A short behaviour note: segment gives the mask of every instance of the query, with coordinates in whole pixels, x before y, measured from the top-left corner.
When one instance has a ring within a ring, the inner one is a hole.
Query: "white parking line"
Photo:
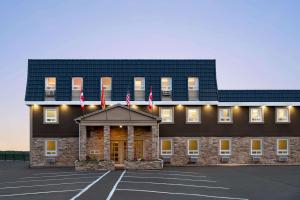
[[[99,175],[99,173],[87,173],[83,174],[65,174],[59,175],[43,176],[35,176],[27,177],[17,178],[20,179],[32,179],[41,178],[45,178],[60,177],[75,176],[90,175]]]
[[[162,185],[180,186],[187,187],[205,188],[210,189],[219,189],[228,190],[231,189],[227,187],[213,186],[196,185],[191,185],[172,183],[155,182],[151,182],[137,181],[122,181],[120,182],[128,183],[145,184]]]
[[[91,179],[96,177],[94,176],[90,176],[92,177],[83,177],[67,178],[51,179],[45,179],[29,180],[16,181],[8,182],[0,182],[0,184],[5,184],[16,183],[20,183],[35,182],[39,182],[50,181],[63,180],[67,180],[80,179],[89,178]]]
[[[85,192],[91,187],[104,177],[106,175],[111,171],[108,171],[101,176],[86,187],[82,190],[80,191],[82,192],[80,192],[72,198],[71,199],[71,200],[75,200],[77,198]]]
[[[117,188],[118,185],[122,178],[126,172],[126,170],[124,170],[122,174],[121,174],[119,178],[113,187],[108,196],[106,199],[106,200],[110,200],[114,193]]]
[[[36,176],[43,175],[47,175],[56,174],[54,175],[63,174],[69,174],[74,173],[72,174],[77,173],[73,171],[69,171],[71,172],[53,172],[49,173],[51,172],[47,173],[36,173],[31,175]],[[89,173],[87,172],[77,172],[78,173],[76,174],[80,174]]]
[[[247,200],[249,199],[241,198],[232,197],[218,196],[207,195],[199,194],[182,193],[175,193],[159,191],[145,190],[129,189],[117,189],[117,191],[121,191],[138,192],[154,193],[161,194],[176,195],[191,196],[204,197],[208,198],[223,199],[240,200]]]
[[[190,174],[179,174],[163,173],[152,173],[144,172],[140,173],[136,172],[129,172],[126,174],[149,174],[160,175],[175,176],[190,177],[205,178],[206,176],[188,175]]]
[[[21,186],[14,186],[4,187],[0,188],[0,190],[7,189],[11,189],[24,188],[39,187],[51,186],[62,185],[66,185],[79,184],[90,183],[90,181],[86,182],[76,182],[60,183],[49,184],[37,185]]]
[[[0,195],[0,197],[7,197],[18,196],[33,195],[41,194],[56,193],[71,192],[77,191],[82,189],[74,189],[72,190],[67,190],[51,191],[40,192],[28,193],[24,193],[14,194],[10,194]]]
[[[199,175],[199,173],[193,172],[180,171],[172,170],[139,170],[142,171],[148,171],[155,172],[153,171],[161,172],[165,172],[163,173],[169,172],[174,173],[175,171],[175,173],[190,174]]]
[[[188,179],[174,178],[158,177],[146,177],[142,176],[144,177],[138,176],[123,176],[126,177],[131,178],[146,179],[157,179],[172,180],[178,180],[187,181],[202,182],[208,182],[215,183],[216,181],[209,180],[199,179]]]

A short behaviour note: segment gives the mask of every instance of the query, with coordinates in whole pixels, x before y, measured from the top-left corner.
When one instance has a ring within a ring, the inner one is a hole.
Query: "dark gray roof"
[[[219,96],[219,101],[222,102],[300,102],[300,90],[219,90],[218,94]]]
[[[184,101],[188,99],[187,88],[187,77],[199,77],[199,99],[203,101],[217,101],[218,97],[217,95],[218,91],[217,86],[216,75],[215,60],[124,60],[70,60],[28,60],[28,74],[25,101],[44,101],[44,78],[54,76],[57,81],[56,90],[56,101],[67,101],[71,100],[71,77],[83,77],[84,81],[84,95],[86,101],[98,101],[100,98],[100,77],[107,76],[112,77],[112,101],[124,101],[128,89],[133,97],[133,78],[137,76],[141,76],[145,77],[146,95],[148,99],[149,90],[151,85],[153,89],[153,100],[156,101],[160,100],[160,77],[172,77],[173,85],[173,91],[172,95],[174,101]]]

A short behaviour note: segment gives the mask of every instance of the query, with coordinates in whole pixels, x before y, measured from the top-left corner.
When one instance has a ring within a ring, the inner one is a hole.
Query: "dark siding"
[[[249,107],[239,107],[238,109],[234,109],[234,124],[217,124],[217,107],[213,106],[207,107],[202,105],[201,114],[202,123],[193,125],[191,124],[185,124],[185,106],[181,109],[175,106],[175,124],[168,125],[164,124],[160,124],[160,137],[173,137],[177,136],[182,137],[196,137],[205,136],[228,137],[246,137],[291,136],[300,136],[300,107],[293,107],[291,111],[291,124],[275,124],[275,107],[267,107],[265,111],[265,124],[249,124]],[[78,137],[78,126],[74,121],[74,119],[83,114],[78,106],[69,106],[67,110],[63,110],[60,107],[59,125],[49,125],[43,124],[43,109],[40,105],[39,109],[33,111],[33,137]],[[147,110],[145,106],[139,106],[139,109],[143,110]],[[85,113],[97,110],[98,108],[85,111]],[[157,108],[153,114],[158,114],[158,110]]]
[[[67,101],[71,100],[71,77],[83,77],[84,81],[84,93],[86,101],[95,101],[100,99],[100,78],[105,76],[112,77],[112,87],[113,91],[112,96],[112,101],[124,101],[128,89],[133,93],[133,78],[137,76],[145,77],[146,83],[146,100],[148,96],[151,85],[153,89],[153,100],[156,101],[160,100],[160,77],[173,77],[173,100],[178,101],[182,101],[187,100],[187,77],[191,76],[195,77],[199,77],[199,92],[200,100],[207,101],[218,101],[215,62],[214,60],[29,60],[28,65],[28,76],[25,101],[44,101],[44,78],[50,76],[57,77],[57,83],[56,100],[63,101]]]

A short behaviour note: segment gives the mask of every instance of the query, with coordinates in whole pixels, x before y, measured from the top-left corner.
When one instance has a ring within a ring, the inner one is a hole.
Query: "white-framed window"
[[[232,123],[233,121],[232,112],[232,108],[230,107],[226,108],[218,108],[218,122],[221,123]]]
[[[57,156],[57,141],[55,140],[46,140],[45,143],[45,156]]]
[[[172,107],[160,107],[160,116],[162,120],[161,122],[164,123],[173,123],[174,121],[174,108]]]
[[[72,80],[72,90],[79,90],[80,91],[82,89],[83,85],[83,78],[79,77],[73,77]]]
[[[143,77],[135,77],[134,80],[134,90],[137,91],[144,91],[145,89],[145,78]]]
[[[172,139],[161,139],[161,155],[172,155]]]
[[[200,123],[201,121],[201,109],[198,107],[186,107],[186,123]]]
[[[56,78],[54,77],[46,77],[45,80],[45,90],[56,90]]]
[[[260,139],[251,139],[251,155],[262,155],[262,140]]]
[[[199,155],[199,140],[197,139],[188,139],[188,155]]]
[[[199,90],[199,81],[198,77],[188,77],[188,90]]]
[[[161,80],[161,90],[164,91],[172,91],[172,78],[170,77],[162,77]]]
[[[111,90],[112,88],[112,78],[110,77],[101,77],[101,89],[99,90],[102,90],[102,88],[107,91],[107,90]]]
[[[43,111],[44,119],[44,123],[58,123],[58,108],[54,107],[49,108],[51,107],[47,108],[44,108],[44,113]]]
[[[231,140],[229,139],[220,139],[219,144],[219,155],[231,155]]]
[[[289,145],[288,143],[288,139],[277,139],[277,155],[288,155],[289,151],[288,150]]]
[[[263,123],[264,121],[264,112],[263,108],[250,108],[250,123]]]
[[[276,108],[276,123],[289,123],[290,121],[290,112],[289,108]]]

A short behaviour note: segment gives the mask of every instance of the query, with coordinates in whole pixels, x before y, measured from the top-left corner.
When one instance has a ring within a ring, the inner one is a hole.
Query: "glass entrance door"
[[[123,161],[127,159],[127,141],[118,140],[115,140],[111,141],[110,149],[111,151],[111,160],[115,161],[116,164],[122,164],[125,162]]]

